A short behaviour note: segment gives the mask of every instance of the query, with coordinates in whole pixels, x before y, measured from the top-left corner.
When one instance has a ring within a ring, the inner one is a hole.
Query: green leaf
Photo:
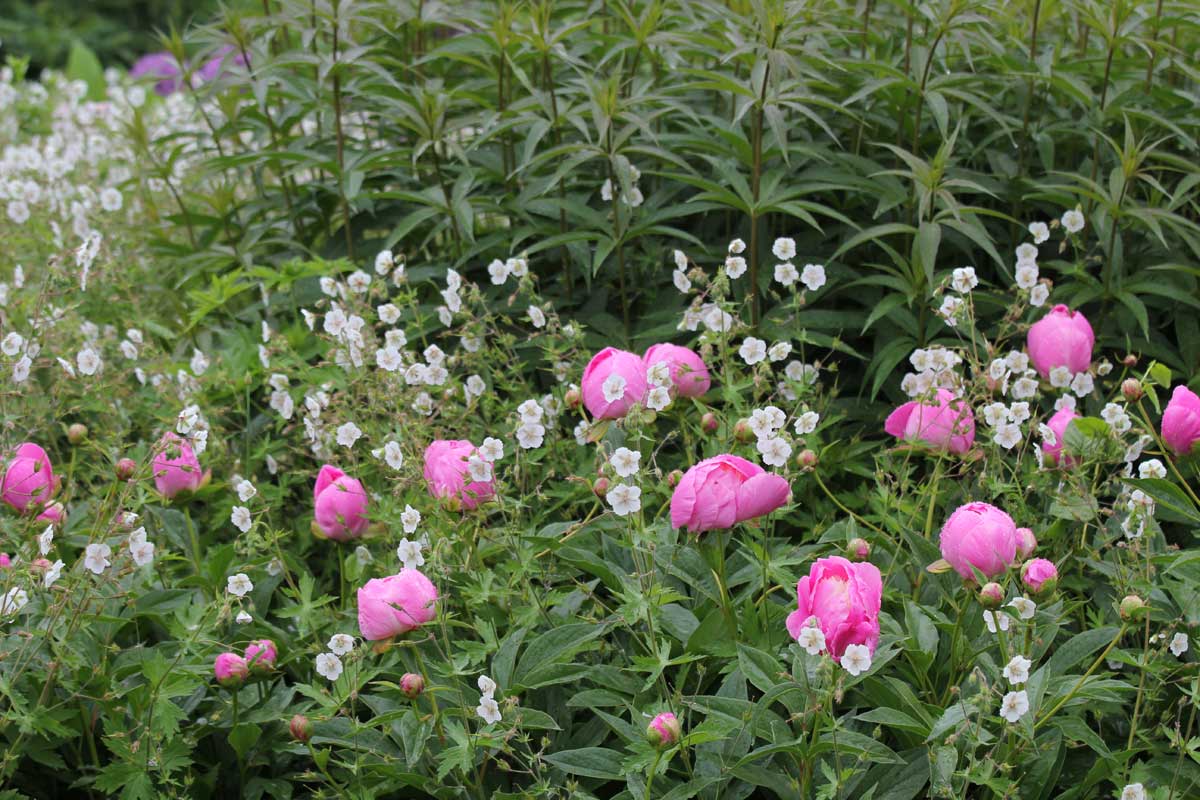
[[[622,756],[614,750],[598,747],[586,747],[545,755],[544,760],[556,767],[569,774],[608,780],[622,780],[624,776],[622,765]]]
[[[228,737],[230,744],[243,760],[261,735],[261,728],[257,725],[242,722],[231,730]]]
[[[87,99],[96,102],[104,101],[106,97],[106,86],[103,67],[93,51],[81,42],[77,40],[72,43],[69,53],[66,68],[66,75],[69,80],[83,80],[88,86]]]
[[[605,625],[593,623],[573,623],[554,628],[541,634],[531,642],[520,659],[513,681],[519,685],[525,685],[525,681],[534,670],[543,669],[575,652],[588,642],[600,636],[605,630]]]

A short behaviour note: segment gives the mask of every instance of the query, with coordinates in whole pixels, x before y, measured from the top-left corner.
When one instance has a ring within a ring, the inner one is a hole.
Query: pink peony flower
[[[244,657],[251,670],[258,672],[268,672],[274,668],[277,657],[277,650],[273,641],[268,639],[252,640],[246,647]]]
[[[168,432],[161,438],[159,451],[155,456],[152,463],[154,479],[157,490],[167,499],[172,499],[182,492],[193,492],[205,485],[211,477],[211,471],[202,471],[200,464],[189,442],[172,432]]]
[[[1008,514],[992,505],[980,502],[973,502],[962,506],[954,511],[943,527],[940,536],[940,545],[943,558],[965,579],[973,579],[972,566],[988,577],[994,577],[1004,572],[1016,559],[1018,536],[1014,522]]]
[[[10,556],[6,553],[0,553],[0,569],[7,569],[11,567],[12,563]]]
[[[678,394],[687,397],[699,397],[706,393],[712,384],[708,369],[698,354],[688,348],[668,343],[652,345],[644,354],[643,361],[647,369],[660,362],[669,363],[670,379]]]
[[[1188,455],[1200,439],[1200,398],[1185,386],[1181,385],[1174,388],[1171,398],[1163,412],[1161,430],[1163,440],[1178,456]]]
[[[60,524],[66,518],[66,512],[62,503],[56,501],[49,504],[37,515],[37,519],[55,524]]]
[[[325,463],[320,469],[314,487],[314,512],[317,528],[325,536],[336,541],[343,541],[360,537],[368,527],[367,513],[370,499],[360,481],[347,475],[337,468]]]
[[[1053,445],[1043,442],[1042,450],[1045,463],[1052,466],[1058,464],[1061,456],[1063,466],[1072,466],[1076,463],[1075,459],[1069,456],[1062,457],[1065,433],[1070,421],[1080,416],[1072,409],[1064,407],[1057,412],[1048,420],[1047,425],[1055,435],[1055,441]]]
[[[424,455],[424,475],[430,496],[443,499],[456,499],[463,509],[473,509],[494,496],[496,492],[494,476],[485,482],[471,480],[468,474],[468,459],[477,453],[477,448],[467,440],[435,440],[426,449]]]
[[[880,628],[878,619],[882,595],[882,581],[879,569],[869,562],[852,562],[840,556],[820,558],[811,566],[809,575],[801,578],[797,586],[797,609],[788,616],[786,623],[789,634],[798,639],[809,620],[815,618],[825,639],[825,646],[834,661],[838,662],[849,645],[865,645],[873,656],[878,643]]]
[[[677,743],[682,735],[682,727],[677,717],[671,712],[663,712],[655,716],[648,725],[646,735],[649,742],[657,748],[667,748]]]
[[[18,446],[14,456],[8,463],[3,476],[0,480],[0,500],[20,512],[31,512],[40,511],[50,500],[58,488],[59,480],[54,474],[50,460],[44,450],[36,444],[27,442]]]
[[[606,347],[594,356],[584,370],[581,382],[583,401],[589,413],[597,419],[617,419],[625,416],[633,405],[643,402],[647,393],[646,365],[640,357],[635,354],[610,347]]]
[[[357,593],[359,626],[363,637],[368,640],[381,640],[406,633],[434,619],[436,613],[437,589],[429,579],[416,569],[406,568],[399,573],[382,579],[370,579]]]
[[[937,391],[935,404],[923,404],[915,401],[903,404],[891,413],[885,423],[885,432],[904,440],[924,442],[933,448],[960,455],[966,453],[974,443],[975,427],[974,416],[969,406],[948,389],[942,388]]]
[[[221,686],[228,688],[237,688],[248,678],[249,670],[246,660],[232,652],[225,652],[217,656],[214,663],[214,674],[217,681]]]
[[[1037,540],[1031,529],[1026,527],[1020,527],[1016,529],[1017,539],[1017,554],[1020,559],[1024,559],[1029,557],[1033,553],[1037,546]]]
[[[1048,378],[1051,369],[1062,366],[1067,368],[1074,374],[1087,371],[1090,365],[1095,338],[1093,330],[1085,316],[1080,312],[1071,310],[1065,305],[1060,304],[1055,306],[1040,320],[1030,327],[1027,338],[1027,349],[1031,362],[1042,378]]]
[[[702,461],[687,470],[673,492],[670,503],[671,521],[674,528],[686,528],[694,534],[714,529],[731,527],[737,523],[767,514],[788,502],[790,497],[790,486],[783,477],[765,471],[757,465],[735,455],[723,454]]]
[[[1032,593],[1037,594],[1052,590],[1057,583],[1058,573],[1056,567],[1053,562],[1042,558],[1035,558],[1025,563],[1021,571],[1021,577],[1024,584]]]

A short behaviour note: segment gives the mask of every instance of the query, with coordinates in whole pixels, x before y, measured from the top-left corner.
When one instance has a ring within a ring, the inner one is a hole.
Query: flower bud
[[[670,712],[663,712],[654,717],[648,726],[646,733],[648,742],[657,748],[664,749],[676,744],[680,740],[682,733],[681,725],[676,716]]]
[[[982,586],[979,592],[978,597],[980,604],[986,608],[991,609],[999,608],[1003,602],[1005,595],[1003,588],[997,582],[988,582]]]
[[[1046,559],[1036,558],[1024,563],[1021,572],[1021,578],[1026,587],[1035,595],[1048,594],[1056,588],[1058,576],[1057,569],[1054,564]]]
[[[678,485],[683,475],[681,470],[676,469],[672,471],[666,476],[666,480],[668,487],[673,488]]]
[[[81,423],[75,423],[69,426],[67,433],[67,437],[70,444],[74,445],[78,445],[86,440],[89,432],[87,427]]]
[[[307,743],[311,737],[313,727],[311,721],[305,716],[301,714],[296,714],[291,719],[289,723],[289,731],[292,737],[297,741],[303,743]]]
[[[1127,401],[1135,402],[1144,396],[1144,391],[1140,381],[1135,378],[1127,378],[1122,383],[1121,388],[1122,394]]]
[[[866,540],[860,537],[855,537],[848,542],[846,548],[847,555],[851,560],[858,561],[866,561],[870,555],[870,545]]]
[[[599,477],[593,482],[592,487],[593,494],[597,497],[603,499],[606,495],[610,486],[609,480],[604,476]]]
[[[719,426],[719,422],[715,414],[711,412],[706,412],[701,419],[701,429],[706,433],[710,434],[716,432]]]
[[[117,463],[115,469],[117,480],[127,481],[131,479],[137,470],[137,465],[135,461],[129,458],[121,458]]]
[[[573,410],[578,409],[582,400],[582,396],[580,390],[577,388],[571,388],[564,394],[564,402],[567,407]]]
[[[740,443],[748,443],[754,440],[756,437],[749,424],[749,420],[741,419],[735,423],[734,430],[734,437]]]
[[[12,561],[10,557],[7,553],[0,553],[0,569],[9,569],[12,565]]]
[[[275,644],[269,639],[252,640],[246,648],[244,656],[251,670],[256,674],[268,674],[273,670],[277,657],[277,650]]]
[[[1139,596],[1131,594],[1124,597],[1120,603],[1119,608],[1120,615],[1123,620],[1129,621],[1139,618],[1146,611],[1146,606],[1143,600]]]
[[[219,654],[214,663],[214,675],[218,683],[225,688],[236,688],[242,686],[249,674],[249,669],[247,663],[242,657],[230,652]]]
[[[1017,554],[1020,559],[1028,558],[1034,551],[1037,545],[1037,541],[1031,529],[1026,527],[1020,527],[1016,529],[1017,539]]]
[[[817,454],[810,449],[804,449],[797,455],[796,462],[800,467],[807,470],[811,470],[817,465],[819,460]]]
[[[1136,367],[1138,361],[1138,357],[1133,354],[1128,354],[1122,359],[1122,363],[1125,367],[1130,368]]]
[[[47,559],[43,557],[40,557],[31,562],[30,566],[30,570],[35,573],[40,574],[51,568],[52,566],[51,562]],[[4,566],[2,558],[0,560],[0,566]]]
[[[425,686],[424,678],[420,674],[412,673],[406,673],[401,677],[400,684],[401,690],[404,695],[410,699],[414,699],[423,693]]]

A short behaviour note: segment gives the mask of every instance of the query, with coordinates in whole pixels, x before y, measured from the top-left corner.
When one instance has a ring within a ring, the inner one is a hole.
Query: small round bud
[[[1122,359],[1122,363],[1125,367],[1130,368],[1136,367],[1138,363],[1138,358],[1135,354],[1129,353]]]
[[[131,479],[137,470],[137,465],[135,461],[129,458],[121,458],[117,463],[115,469],[117,480],[127,481]]]
[[[681,725],[676,716],[670,712],[663,712],[654,717],[648,726],[646,733],[648,742],[657,748],[665,749],[677,743],[682,735]]]
[[[995,609],[1000,607],[1003,602],[1005,595],[1003,588],[997,582],[990,582],[983,585],[980,590],[978,596],[980,604],[989,609]]]
[[[597,497],[603,499],[606,495],[610,487],[610,482],[606,477],[600,476],[593,482],[592,487],[593,494]]]
[[[1123,620],[1129,621],[1139,618],[1145,612],[1146,608],[1145,602],[1138,596],[1130,594],[1123,598],[1120,603],[1119,608],[1120,615]]]
[[[1042,595],[1050,593],[1056,588],[1058,576],[1057,569],[1053,562],[1042,558],[1036,558],[1028,561],[1022,566],[1021,577],[1024,584],[1034,595]]]
[[[274,641],[267,639],[252,640],[245,649],[244,657],[251,671],[257,675],[267,675],[274,669],[278,654]]]
[[[218,683],[225,688],[236,688],[241,686],[249,676],[249,668],[244,658],[232,652],[225,652],[217,656],[214,663],[214,675]]]
[[[1017,549],[1019,558],[1024,559],[1029,557],[1034,551],[1037,545],[1037,541],[1031,529],[1026,527],[1021,527],[1016,529],[1017,537]]]
[[[291,719],[289,723],[289,731],[292,737],[297,741],[303,743],[307,743],[311,737],[313,728],[311,721],[305,716],[301,714],[296,714]]]
[[[564,398],[565,405],[569,408],[573,410],[577,409],[580,406],[582,398],[580,390],[577,388],[571,388],[565,393]]]
[[[1122,383],[1121,388],[1122,394],[1127,401],[1135,402],[1144,396],[1144,391],[1140,381],[1135,378],[1127,378]]]
[[[69,443],[73,445],[79,445],[87,439],[89,431],[87,427],[81,423],[74,423],[68,427],[67,435]]]
[[[719,426],[719,422],[715,414],[711,412],[707,412],[702,416],[700,424],[703,431],[710,434],[716,432]]]
[[[748,420],[744,419],[740,419],[735,423],[734,430],[734,436],[737,441],[741,443],[748,443],[752,441],[756,438],[754,433],[749,424]]]
[[[866,561],[870,555],[870,545],[866,540],[860,537],[855,537],[848,542],[846,548],[847,555],[851,560],[860,561]]]
[[[666,478],[667,486],[673,488],[678,485],[684,475],[681,470],[676,469],[667,474]]]
[[[406,673],[401,677],[400,684],[401,690],[404,695],[411,699],[415,699],[423,693],[425,686],[424,678],[420,674],[412,673]]]
[[[818,464],[819,460],[817,455],[812,449],[804,449],[797,455],[796,462],[802,469],[812,469]]]
[[[30,563],[30,568],[32,572],[40,574],[51,568],[52,564],[49,560],[43,557],[39,557]],[[9,565],[4,562],[8,559],[7,554],[0,553],[0,567],[6,567]]]

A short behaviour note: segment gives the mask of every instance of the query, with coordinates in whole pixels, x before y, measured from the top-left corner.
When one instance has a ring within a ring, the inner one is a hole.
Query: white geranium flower
[[[1011,620],[1007,614],[1001,613],[994,613],[990,610],[984,610],[983,613],[985,624],[989,632],[995,634],[998,628],[1002,631],[1008,631]]]
[[[782,261],[787,261],[795,257],[796,253],[795,241],[791,238],[781,237],[775,240],[772,247],[772,252],[776,258]]]
[[[1015,655],[1004,668],[1002,672],[1004,678],[1014,685],[1018,685],[1027,682],[1029,678],[1029,669],[1032,663],[1031,660],[1020,655]]]
[[[757,448],[764,463],[771,466],[780,467],[785,465],[792,452],[792,447],[786,440],[781,437],[770,436],[757,439]]]
[[[794,430],[799,435],[807,435],[813,433],[819,423],[820,417],[818,413],[813,411],[805,411],[796,418],[794,425]]]
[[[333,635],[328,642],[327,646],[332,653],[337,656],[341,656],[349,654],[353,649],[355,645],[355,638],[349,634],[341,633]]]
[[[816,264],[806,264],[801,273],[800,279],[807,289],[815,292],[824,286],[827,281],[825,266]]]
[[[316,658],[316,670],[318,674],[330,681],[335,681],[339,678],[343,671],[343,665],[339,657],[331,653],[321,653]]]
[[[1077,209],[1072,209],[1064,213],[1061,219],[1062,226],[1069,232],[1073,234],[1082,231],[1085,226],[1085,219],[1082,213]]]
[[[731,279],[736,279],[744,275],[747,270],[747,263],[743,257],[732,255],[725,260],[725,273]]]
[[[1182,656],[1189,649],[1189,640],[1187,634],[1182,632],[1176,632],[1170,643],[1169,648],[1176,657]]]
[[[961,294],[966,294],[973,290],[978,284],[978,279],[974,267],[961,267],[953,270],[951,284],[954,289]]]
[[[1167,470],[1161,461],[1156,459],[1149,459],[1139,465],[1138,471],[1140,479],[1157,478],[1166,478],[1167,474]]]
[[[777,263],[774,269],[774,280],[784,286],[792,286],[800,277],[799,273],[791,262]]]
[[[1028,696],[1025,690],[1008,692],[1004,697],[1000,711],[1001,716],[1010,723],[1014,723],[1020,720],[1029,710],[1029,705]]]
[[[501,713],[498,705],[494,698],[490,696],[482,696],[476,710],[477,715],[488,724],[493,724],[501,721]]]
[[[484,459],[493,463],[500,460],[504,457],[504,447],[502,442],[498,439],[491,437],[486,437],[478,449],[479,453]]]
[[[406,538],[402,538],[397,548],[397,556],[405,569],[415,568],[425,565],[425,560],[423,554],[423,543],[419,540],[413,541]]]
[[[1035,244],[1041,244],[1048,240],[1050,236],[1050,231],[1048,225],[1043,222],[1031,222],[1027,229],[1029,233],[1033,238]]]
[[[84,564],[85,568],[97,575],[101,574],[111,563],[108,558],[111,554],[111,549],[107,544],[99,543],[93,543],[86,546]]]
[[[411,506],[406,504],[404,512],[401,515],[401,521],[405,533],[411,534],[415,532],[420,524],[422,517],[419,511]]]
[[[227,578],[227,591],[231,594],[238,597],[243,597],[254,589],[254,585],[245,573],[238,573]]]
[[[845,648],[840,661],[841,666],[852,676],[856,676],[868,670],[871,665],[871,655],[867,645],[851,644]]]
[[[639,469],[641,453],[624,447],[620,447],[613,454],[610,459],[610,463],[619,477],[626,478],[636,474]]]
[[[606,499],[616,515],[624,517],[641,509],[641,487],[623,483],[618,483],[607,491]]]
[[[346,422],[337,428],[336,436],[337,443],[344,447],[352,447],[363,434],[360,428],[353,422]]]
[[[240,530],[244,533],[249,531],[253,521],[249,509],[244,506],[234,506],[231,513],[231,522]]]
[[[606,402],[611,403],[621,400],[625,395],[627,382],[625,378],[615,373],[608,376],[604,381],[602,385],[602,391]]]
[[[760,362],[766,357],[766,343],[762,340],[755,337],[747,337],[741,345],[738,352],[740,356],[746,364],[751,366]]]

